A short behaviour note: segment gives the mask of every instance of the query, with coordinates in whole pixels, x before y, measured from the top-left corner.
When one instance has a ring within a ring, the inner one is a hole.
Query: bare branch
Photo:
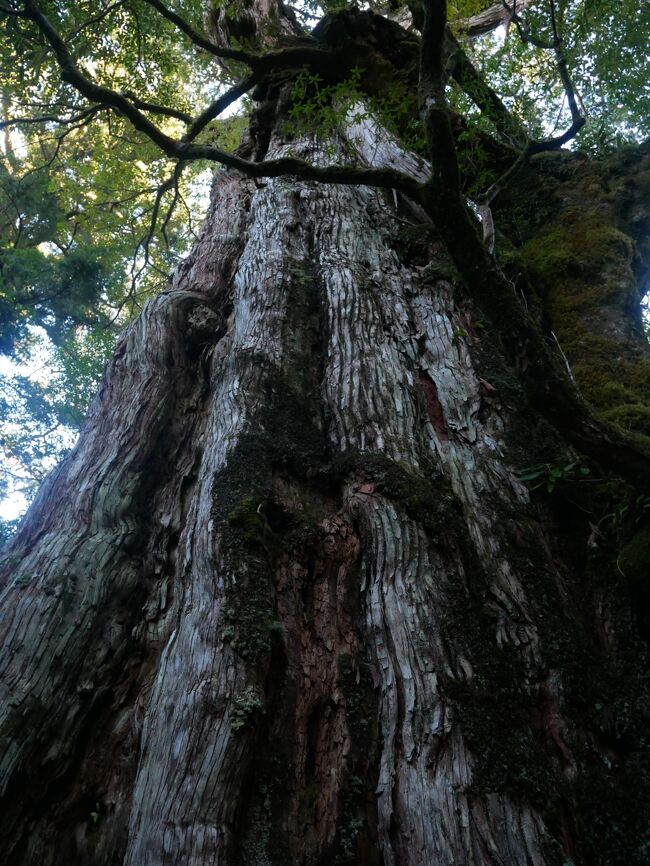
[[[118,0],[94,16],[88,19],[78,26],[69,36],[69,41],[71,41],[77,37],[83,30],[101,21],[116,9],[124,5],[124,0]]]
[[[219,97],[199,115],[193,120],[189,129],[183,139],[185,141],[193,141],[205,127],[235,101],[255,86],[260,77],[257,73],[253,73],[236,84],[225,93]]]
[[[261,74],[273,70],[292,69],[307,65],[318,68],[324,65],[332,65],[333,53],[316,45],[302,44],[260,54],[218,45],[203,36],[181,17],[159,0],[144,0],[164,17],[172,23],[191,40],[191,42],[221,60],[231,60],[246,64],[253,70]]]
[[[474,39],[484,35],[504,24],[508,24],[512,19],[511,12],[505,4],[501,3],[492,6],[480,13],[456,23],[462,33],[471,39]],[[517,7],[519,12],[523,11],[532,4],[533,0],[519,0]]]
[[[148,102],[139,98],[134,92],[127,91],[124,94],[136,107],[144,111],[164,116],[172,117],[180,120],[189,126],[192,122],[192,116],[187,113],[177,109]]]

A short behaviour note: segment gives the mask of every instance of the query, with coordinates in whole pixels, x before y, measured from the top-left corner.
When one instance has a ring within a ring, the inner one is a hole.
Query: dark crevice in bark
[[[19,839],[17,852],[11,855],[12,843],[4,843],[7,856],[17,863],[37,840],[30,828],[31,821],[45,817],[66,830],[57,844],[60,856],[83,863],[92,861],[92,834],[95,822],[111,823],[110,807],[100,794],[121,745],[112,733],[116,720],[142,688],[146,673],[156,667],[157,658],[136,635],[158,572],[170,561],[179,533],[162,533],[154,518],[158,504],[171,494],[179,503],[179,525],[186,517],[186,502],[192,488],[191,476],[178,477],[178,467],[185,452],[193,454],[201,413],[193,414],[201,403],[201,388],[194,385],[200,379],[194,337],[185,340],[187,354],[181,364],[169,359],[181,373],[174,373],[179,392],[184,382],[190,385],[181,402],[170,401],[167,418],[157,426],[155,436],[149,436],[147,455],[138,467],[138,480],[132,496],[132,520],[136,531],[129,530],[117,543],[115,570],[137,573],[137,584],[113,588],[109,612],[92,629],[83,654],[65,674],[77,692],[53,714],[45,711],[38,721],[31,710],[20,710],[20,726],[38,729],[44,745],[36,748],[18,780],[6,790],[3,829],[9,839]],[[57,728],[64,716],[75,718],[48,770],[45,761],[59,735]],[[73,580],[70,598],[66,601],[65,588],[60,603],[63,618],[75,617],[76,594]],[[137,741],[132,744],[127,784],[134,779]],[[127,839],[123,826],[113,838],[111,848],[120,836],[122,851]],[[124,636],[116,646],[110,635],[116,625]],[[99,801],[101,810],[95,820],[90,816]],[[208,335],[204,327],[193,331],[203,339]],[[80,548],[71,561],[87,555]],[[180,422],[171,413],[181,407]],[[89,798],[94,801],[84,814],[85,804]],[[72,577],[67,573],[63,578],[69,585]],[[11,816],[17,806],[16,819]]]

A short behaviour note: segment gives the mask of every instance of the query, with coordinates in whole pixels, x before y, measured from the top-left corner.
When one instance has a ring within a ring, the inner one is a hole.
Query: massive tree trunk
[[[648,706],[642,647],[618,540],[606,531],[624,515],[608,514],[615,481],[578,474],[575,455],[552,427],[531,409],[482,312],[474,307],[435,240],[403,201],[377,190],[274,179],[260,182],[223,170],[215,178],[209,214],[192,253],[125,335],[112,359],[78,446],[45,483],[4,559],[0,716],[3,861],[9,864],[124,866],[357,863],[390,866],[550,866],[554,864],[641,864],[648,855],[645,712]],[[269,102],[257,144],[270,157],[289,152],[314,160],[349,153],[349,139],[285,141],[282,114],[269,121]],[[420,171],[418,164],[365,119],[346,132],[365,159]],[[528,264],[542,266],[532,210],[539,200],[533,183],[515,215]],[[621,245],[629,297],[639,273],[631,245]],[[533,493],[517,478],[539,468],[546,489]],[[557,270],[543,274],[556,298],[562,283]],[[628,328],[641,362],[648,363],[642,340]],[[623,322],[632,303],[608,311]],[[637,534],[627,546],[648,552]]]

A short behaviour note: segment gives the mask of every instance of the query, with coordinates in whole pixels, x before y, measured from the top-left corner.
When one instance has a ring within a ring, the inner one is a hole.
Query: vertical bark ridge
[[[510,421],[507,408],[479,376],[450,281],[428,276],[396,251],[394,197],[363,188],[324,186],[279,179],[256,183],[227,171],[216,176],[211,208],[196,249],[126,335],[113,361],[79,446],[47,482],[8,555],[21,560],[3,591],[7,710],[0,770],[10,796],[21,795],[40,777],[32,809],[10,812],[4,831],[12,863],[55,864],[56,827],[65,827],[69,862],[134,866],[361,863],[365,866],[550,865],[561,860],[558,826],[551,827],[533,787],[515,784],[538,752],[552,782],[570,782],[576,772],[569,724],[563,717],[563,684],[543,616],[562,598],[564,628],[571,627],[574,606],[525,491],[507,462]],[[414,164],[394,143],[372,147],[378,131],[367,119],[353,130],[355,147],[369,163]],[[291,153],[319,162],[334,146],[345,159],[345,140],[287,142],[276,132],[267,156]],[[497,724],[511,710],[518,711],[511,758]],[[72,504],[65,513],[54,504],[65,495]],[[120,737],[124,742],[115,767],[110,763]],[[102,817],[88,821],[96,797]]]
[[[210,283],[191,290],[176,284],[149,305],[118,346],[78,446],[45,483],[4,560],[4,574],[11,577],[3,591],[3,609],[12,613],[2,621],[2,728],[8,740],[2,755],[2,790],[10,797],[3,829],[13,841],[5,847],[9,855],[20,833],[13,821],[28,821],[30,799],[36,804],[55,784],[60,797],[87,798],[69,780],[88,734],[85,726],[98,721],[96,707],[123,691],[121,666],[129,654],[146,654],[141,643],[165,590],[153,576],[164,569],[160,555],[166,560],[184,516],[184,488],[196,459],[196,439],[200,440],[205,386],[199,358],[217,323]],[[39,833],[31,831],[26,844],[42,864],[58,856],[55,848],[40,845]],[[225,268],[236,247],[232,243],[221,260]],[[131,796],[131,789],[116,794],[118,814],[123,796]],[[96,804],[90,803],[86,815],[76,816],[83,824]],[[26,793],[31,778],[41,780]],[[20,793],[20,813],[12,814]],[[108,801],[112,782],[104,782]],[[68,509],[57,507],[64,496]],[[121,725],[119,707],[112,709]],[[154,584],[152,599],[146,597]]]
[[[237,580],[224,557],[219,531],[212,516],[213,500],[221,496],[219,476],[246,428],[256,423],[255,406],[264,402],[269,370],[281,368],[284,354],[283,334],[287,308],[290,265],[303,265],[307,248],[302,231],[296,226],[295,201],[291,187],[282,181],[272,181],[258,189],[252,197],[245,244],[232,281],[232,314],[225,352],[214,360],[211,377],[215,390],[203,441],[203,459],[199,474],[201,481],[180,543],[185,547],[184,591],[177,624],[166,645],[145,718],[140,766],[136,781],[126,865],[141,862],[199,864],[224,862],[233,845],[232,831],[248,758],[247,733],[232,724],[247,695],[262,693],[264,684],[251,677],[230,644],[219,637],[223,627],[223,608],[229,582]]]

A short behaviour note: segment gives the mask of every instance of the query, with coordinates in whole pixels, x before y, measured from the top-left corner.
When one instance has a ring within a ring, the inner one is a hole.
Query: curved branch
[[[243,63],[259,74],[273,70],[294,69],[306,65],[318,68],[333,63],[333,53],[322,48],[309,45],[298,45],[260,54],[218,45],[203,36],[185,20],[159,0],[144,0],[188,37],[193,44],[222,60],[230,60]]]
[[[191,124],[193,119],[191,115],[185,112],[169,107],[148,102],[139,98],[134,92],[127,91],[124,94],[136,107],[144,111],[164,116],[175,118],[181,121],[187,125]]]
[[[316,166],[299,159],[289,157],[259,162],[252,162],[210,145],[197,145],[184,140],[177,140],[167,135],[146,117],[122,94],[97,84],[81,72],[74,62],[65,44],[55,29],[32,0],[26,0],[26,11],[39,27],[55,53],[61,70],[62,79],[73,86],[85,97],[115,109],[128,119],[137,130],[143,133],[169,157],[185,161],[201,159],[219,163],[253,177],[272,177],[291,175],[307,180],[354,185],[367,185],[397,190],[418,201],[422,191],[422,185],[412,177],[395,170],[335,165],[327,166]]]
[[[239,98],[245,94],[257,84],[261,76],[257,73],[253,73],[240,81],[219,97],[199,115],[192,121],[190,127],[183,140],[188,141],[194,140],[205,127],[214,119]]]
[[[184,19],[159,0],[143,0],[190,39],[193,44],[205,51],[220,59],[239,61],[248,65],[252,65],[250,61],[256,59],[247,52],[220,46],[203,36]]]

